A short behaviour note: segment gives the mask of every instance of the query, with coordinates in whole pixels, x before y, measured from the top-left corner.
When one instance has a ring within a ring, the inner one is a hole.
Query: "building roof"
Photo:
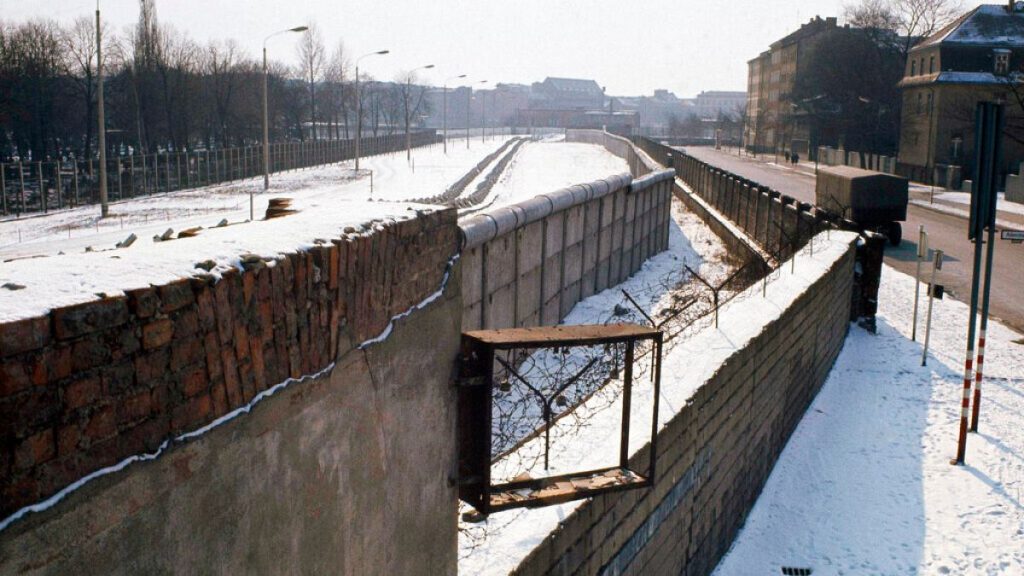
[[[831,16],[823,20],[819,15],[801,26],[800,28],[779,40],[771,44],[771,48],[774,49],[795,43],[829,29],[833,29],[837,28],[837,18]]]
[[[740,91],[702,91],[697,97],[698,99],[703,98],[730,98],[745,99],[747,95],[746,92]]]
[[[596,81],[585,79],[559,78],[554,77],[547,77],[544,82],[553,88],[560,91],[584,93],[603,94],[603,91]]]
[[[1009,85],[1007,77],[998,76],[991,72],[944,71],[937,73],[904,78],[898,85],[902,88],[918,86],[929,84],[961,84],[984,85]]]
[[[1015,9],[1012,13],[1007,10],[1007,5],[983,4],[963,15],[914,47],[914,51],[942,44],[1001,46],[1017,46],[1024,47],[1024,3],[1017,1]]]

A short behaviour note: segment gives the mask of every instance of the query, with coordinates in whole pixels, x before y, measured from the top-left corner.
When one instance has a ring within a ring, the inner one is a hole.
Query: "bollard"
[[[923,225],[919,226],[919,239],[917,248],[916,263],[914,304],[912,318],[912,341],[916,341],[916,337],[918,320],[919,298],[920,280],[922,261],[927,258],[928,253],[927,234]]]
[[[930,341],[930,334],[932,318],[932,313],[935,291],[937,270],[941,270],[943,257],[943,250],[936,250],[935,254],[931,280],[928,291],[929,299],[926,322],[925,338],[922,356],[921,366],[926,366],[927,357]]]

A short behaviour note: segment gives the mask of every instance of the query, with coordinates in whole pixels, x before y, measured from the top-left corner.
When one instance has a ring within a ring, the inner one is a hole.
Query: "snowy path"
[[[929,366],[921,368],[921,345],[910,340],[913,279],[886,266],[883,279],[877,337],[854,328],[834,370],[783,453],[736,543],[715,572],[719,576],[742,574],[779,574],[782,566],[813,568],[814,576],[868,574],[1024,574],[1024,338],[998,324],[990,324],[979,434],[969,435],[965,467],[950,466],[957,436],[968,306],[952,300],[937,301]]]
[[[527,142],[518,152],[481,206],[486,206],[483,211],[490,210],[523,201],[543,193],[552,192],[572,185],[591,182],[610,176],[629,172],[629,166],[625,161],[598,145],[562,142],[555,139]],[[480,211],[479,207],[474,207],[473,212]]]

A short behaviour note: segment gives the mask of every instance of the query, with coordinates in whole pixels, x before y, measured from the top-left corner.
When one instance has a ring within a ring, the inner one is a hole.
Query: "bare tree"
[[[315,23],[310,22],[307,29],[303,34],[297,46],[301,76],[308,82],[311,130],[313,139],[317,139],[316,117],[316,83],[322,79],[326,57],[326,51],[322,35]]]
[[[860,0],[859,3],[844,6],[844,19],[853,27],[892,31],[895,34],[904,60],[912,47],[921,39],[929,36],[959,16],[963,10],[961,0]]]
[[[207,79],[208,99],[211,109],[210,124],[216,127],[218,138],[221,142],[229,142],[231,117],[234,112],[235,97],[241,80],[238,70],[240,51],[237,43],[233,39],[226,42],[211,42],[205,47],[202,70]]]
[[[344,83],[349,79],[351,64],[348,52],[343,42],[339,40],[326,68],[325,78],[329,87],[330,105],[330,115],[334,120],[335,131],[334,138],[338,137],[337,129],[339,117],[344,127],[344,136],[347,140],[349,136],[348,107],[349,91]]]
[[[412,119],[418,115],[423,105],[426,92],[426,87],[416,85],[417,77],[416,73],[413,71],[399,74],[395,82],[397,87],[405,133],[407,142],[410,136],[410,132]],[[407,159],[411,158],[409,150],[407,148]]]
[[[96,64],[97,52],[95,22],[93,18],[83,16],[76,19],[69,29],[63,31],[61,38],[65,70],[74,82],[75,89],[82,102],[84,134],[80,154],[86,158],[91,157],[94,131],[93,117],[95,113],[96,100]],[[104,25],[103,37],[109,37],[106,26]],[[109,54],[111,50],[107,47],[103,52]]]

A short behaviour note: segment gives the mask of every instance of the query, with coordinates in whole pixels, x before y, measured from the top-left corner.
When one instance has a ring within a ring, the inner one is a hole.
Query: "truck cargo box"
[[[880,225],[905,220],[909,196],[907,179],[893,175],[844,166],[819,167],[816,188],[816,204],[823,209],[839,214],[865,227]]]

